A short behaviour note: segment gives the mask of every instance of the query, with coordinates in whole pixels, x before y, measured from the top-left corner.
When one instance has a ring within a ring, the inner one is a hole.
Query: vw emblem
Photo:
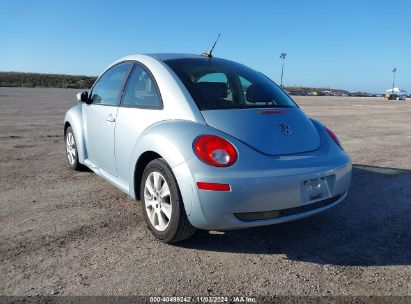
[[[287,135],[291,135],[292,131],[288,124],[284,123],[281,123],[280,126],[281,131],[283,134],[289,136]]]

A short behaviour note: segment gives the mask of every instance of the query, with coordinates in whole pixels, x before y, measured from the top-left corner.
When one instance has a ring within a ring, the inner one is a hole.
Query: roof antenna
[[[220,32],[211,49],[211,50],[205,52],[200,55],[205,56],[210,58],[212,57],[212,53],[215,46],[221,34]]]

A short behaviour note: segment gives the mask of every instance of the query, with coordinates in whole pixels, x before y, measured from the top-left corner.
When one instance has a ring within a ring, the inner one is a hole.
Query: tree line
[[[81,76],[58,74],[29,73],[18,72],[0,72],[0,87],[30,87],[53,88],[67,88],[86,89],[91,88],[97,77],[91,76]]]
[[[59,74],[29,73],[19,72],[0,72],[0,87],[28,87],[35,88],[33,87],[48,88],[64,88],[87,89],[91,88],[97,77],[93,76],[83,76]],[[292,92],[299,92],[318,91],[329,90],[335,92],[349,93],[348,91],[339,89],[323,88],[313,88],[294,86],[283,87],[285,89]]]

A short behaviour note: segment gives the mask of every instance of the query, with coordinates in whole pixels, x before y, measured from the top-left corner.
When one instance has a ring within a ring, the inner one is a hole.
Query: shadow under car
[[[315,216],[292,222],[243,230],[216,232],[198,231],[196,237],[176,245],[181,247],[212,251],[252,254],[285,254],[289,260],[305,261],[311,263],[356,266],[409,265],[411,261],[411,171],[407,170],[363,165],[353,165],[353,175],[349,194],[345,201],[335,207]]]

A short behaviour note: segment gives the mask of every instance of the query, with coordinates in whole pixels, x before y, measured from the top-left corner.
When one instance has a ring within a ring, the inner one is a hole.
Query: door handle
[[[112,114],[110,114],[106,117],[106,121],[111,122],[115,122],[115,119]]]

